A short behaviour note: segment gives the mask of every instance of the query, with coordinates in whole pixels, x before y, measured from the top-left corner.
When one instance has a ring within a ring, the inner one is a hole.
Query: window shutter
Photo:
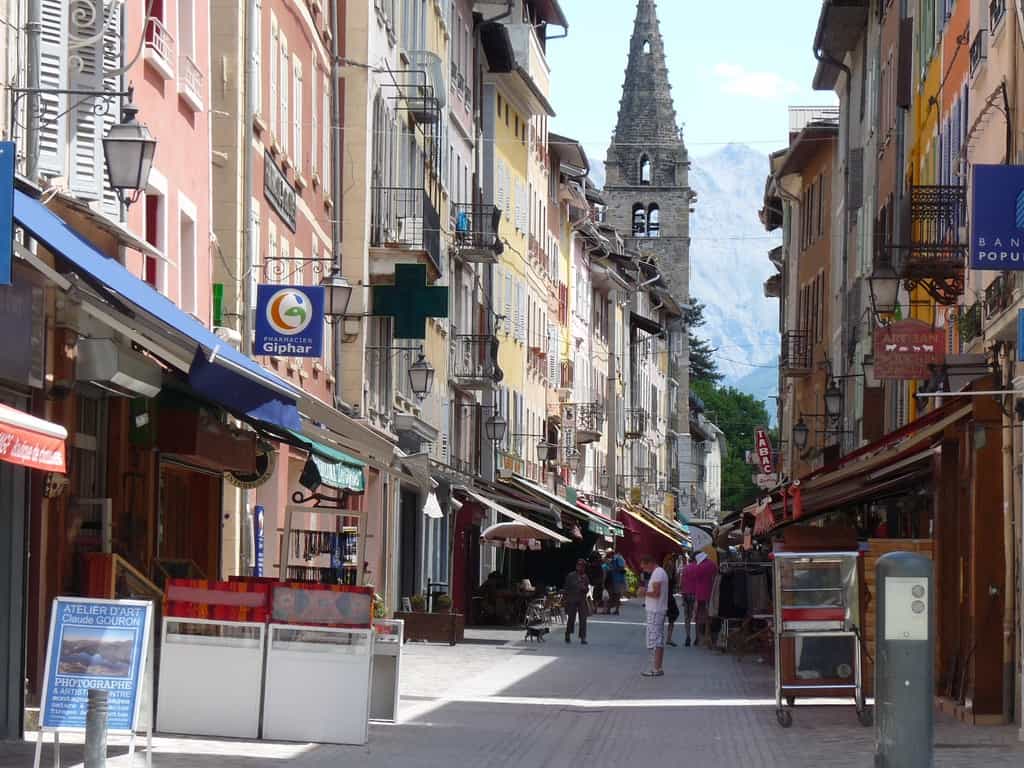
[[[69,186],[75,195],[87,200],[99,200],[102,194],[102,171],[104,163],[101,143],[102,117],[94,113],[92,99],[83,99],[70,113],[71,160]],[[103,26],[105,17],[102,13],[91,14],[70,14],[70,37],[87,42],[68,55],[69,88],[93,92],[103,90]]]
[[[451,452],[450,448],[451,440],[451,426],[450,422],[451,402],[445,399],[442,403],[441,432],[440,435],[440,450],[442,463],[446,465],[450,465],[450,458]]]
[[[269,89],[269,125],[271,133],[276,134],[280,131],[277,119],[279,106],[278,89],[278,63],[279,31],[276,17],[272,12],[270,18],[271,29],[270,44],[268,57],[269,71],[268,75]]]
[[[863,204],[864,158],[864,149],[860,148],[850,149],[848,164],[849,171],[848,176],[847,207],[851,213],[860,209]]]
[[[510,335],[515,334],[515,319],[513,315],[513,279],[510,272],[505,271],[504,308],[504,312],[506,327]]]
[[[253,67],[253,82],[249,85],[252,89],[252,98],[255,112],[260,113],[262,106],[262,30],[262,0],[256,0],[254,14],[254,26],[255,40],[251,54]]]
[[[314,65],[311,69],[311,97],[310,101],[311,113],[311,131],[310,164],[311,174],[317,174],[319,165],[318,160],[320,153],[317,148],[316,144],[320,136],[318,115],[320,102],[318,98],[318,73],[314,61]]]
[[[39,165],[41,171],[50,175],[64,175],[66,171],[67,119],[52,119],[66,110],[67,97],[45,94],[47,90],[67,90],[67,60],[68,16],[63,0],[41,0],[42,29],[40,43],[40,85],[44,93],[39,96],[40,108],[45,109],[45,115],[40,128]]]
[[[296,172],[301,174],[303,166],[302,149],[303,151],[302,132],[303,98],[302,81],[302,64],[296,55],[293,66],[293,127],[294,131],[293,148]]]
[[[328,80],[325,78],[323,84],[322,100],[323,134],[322,144],[324,185],[326,189],[331,189],[331,185],[327,180],[332,171],[330,145],[332,119],[330,109],[330,92]]]
[[[97,139],[99,166],[102,170],[102,193],[104,213],[113,220],[120,220],[124,213],[119,199],[109,184],[109,179],[102,147],[102,139],[115,123],[118,117],[117,110],[111,110],[101,118]],[[121,4],[112,3],[109,12],[109,22],[105,30],[102,57],[103,71],[110,73],[119,71],[122,66],[121,19]],[[120,89],[120,79],[118,75],[104,77],[104,87],[108,90],[115,91]]]
[[[900,108],[908,109],[912,106],[913,90],[913,18],[901,19],[900,26],[898,61],[897,104]]]
[[[290,72],[287,37],[281,32],[280,37],[280,69],[279,73],[280,81],[280,125],[278,133],[278,139],[284,153],[288,154],[290,126],[289,113],[289,88]]]
[[[553,324],[548,324],[548,377],[550,386],[554,388],[560,388],[560,371],[558,349],[558,328]]]
[[[270,276],[272,270],[276,268],[277,254],[277,235],[276,226],[272,220],[268,225],[268,246],[266,256],[263,262],[263,280],[268,283],[273,282]]]

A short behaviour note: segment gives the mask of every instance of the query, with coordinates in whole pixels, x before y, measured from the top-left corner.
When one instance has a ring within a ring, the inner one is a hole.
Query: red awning
[[[66,469],[65,443],[67,436],[66,430],[59,425],[31,416],[11,407],[0,404],[0,460],[26,467],[48,471],[64,473]]]

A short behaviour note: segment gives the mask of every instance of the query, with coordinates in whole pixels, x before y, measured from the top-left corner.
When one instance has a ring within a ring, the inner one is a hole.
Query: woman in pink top
[[[691,582],[696,604],[696,621],[698,625],[695,644],[699,645],[702,638],[709,649],[711,648],[711,641],[710,622],[708,614],[708,604],[713,590],[715,577],[718,572],[717,564],[704,552],[699,552],[696,557],[696,562],[686,570]]]

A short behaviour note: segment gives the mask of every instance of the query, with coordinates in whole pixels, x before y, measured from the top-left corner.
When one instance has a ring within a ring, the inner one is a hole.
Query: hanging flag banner
[[[973,200],[971,225],[972,229],[970,251],[972,268],[983,270],[1024,270],[1024,181],[1024,165],[989,165],[973,165]]]
[[[254,354],[302,357],[321,357],[323,353],[324,288],[316,286],[268,285],[260,284],[257,290]]]
[[[253,577],[264,577],[265,535],[265,531],[264,527],[265,519],[265,508],[261,505],[255,505],[253,511],[254,541],[254,550]]]
[[[0,142],[0,286],[12,284],[13,240],[13,220],[14,176],[16,153],[16,148],[14,142]]]
[[[108,732],[133,734],[137,729],[141,700],[141,691],[152,627],[153,604],[147,601],[111,600],[87,598],[59,597],[54,599],[43,687],[41,721],[43,730],[85,730],[89,689],[108,690]]]
[[[772,453],[772,448],[767,429],[759,426],[755,432],[755,452],[757,463],[763,475],[769,475],[773,474]]]
[[[875,379],[915,380],[928,379],[932,374],[929,366],[942,365],[944,357],[945,331],[918,320],[902,320],[887,326],[876,327],[874,335],[874,375]]]

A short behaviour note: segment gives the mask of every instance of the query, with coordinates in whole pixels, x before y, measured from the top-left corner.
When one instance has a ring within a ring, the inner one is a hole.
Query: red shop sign
[[[876,327],[874,339],[874,375],[876,379],[918,380],[930,378],[931,372],[928,365],[940,365],[944,360],[945,332],[926,323],[916,320],[903,320],[887,326]]]
[[[763,427],[758,427],[755,433],[755,452],[760,469],[762,474],[767,475],[773,474],[772,455],[772,448],[769,436],[767,430]]]
[[[58,425],[31,416],[11,407],[0,404],[0,460],[26,467],[47,471],[64,473],[66,469],[65,449],[66,431]]]

